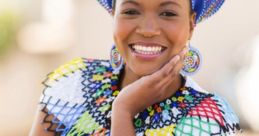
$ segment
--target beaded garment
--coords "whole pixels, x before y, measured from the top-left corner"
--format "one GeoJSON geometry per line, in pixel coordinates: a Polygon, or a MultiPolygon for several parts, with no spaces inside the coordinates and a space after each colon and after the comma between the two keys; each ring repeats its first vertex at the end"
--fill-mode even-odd
{"type": "MultiPolygon", "coordinates": [[[[75,136],[110,135],[111,118],[111,109],[112,103],[120,91],[118,85],[121,72],[115,73],[107,60],[94,60],[82,58],[78,58],[60,67],[56,70],[48,75],[48,77],[44,82],[46,87],[41,98],[42,111],[46,114],[43,123],[49,124],[45,131],[53,131],[56,135],[69,136],[75,136]]],[[[193,135],[198,136],[223,135],[230,135],[234,134],[240,130],[238,119],[226,101],[215,94],[209,93],[201,88],[189,77],[185,77],[185,85],[170,97],[145,109],[145,110],[135,116],[134,121],[134,125],[137,136],[147,135],[148,136],[168,136],[172,135],[179,136],[189,136],[193,135]]]]}

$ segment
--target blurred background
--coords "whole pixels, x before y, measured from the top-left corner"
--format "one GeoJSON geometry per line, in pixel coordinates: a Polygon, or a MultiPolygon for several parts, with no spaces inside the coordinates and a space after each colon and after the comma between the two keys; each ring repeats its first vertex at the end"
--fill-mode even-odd
{"type": "MultiPolygon", "coordinates": [[[[0,0],[0,110],[0,136],[24,136],[28,135],[34,118],[38,101],[43,89],[41,82],[45,79],[46,75],[62,64],[76,57],[97,58],[108,58],[110,48],[113,42],[112,37],[112,19],[101,6],[99,6],[95,0],[0,0]]],[[[227,0],[221,11],[210,19],[197,25],[194,35],[191,42],[195,47],[199,48],[203,56],[203,64],[199,73],[194,76],[198,83],[206,89],[225,97],[232,106],[234,110],[240,118],[241,125],[244,130],[244,135],[251,136],[259,136],[259,90],[257,86],[259,82],[259,0],[227,0]]]]}

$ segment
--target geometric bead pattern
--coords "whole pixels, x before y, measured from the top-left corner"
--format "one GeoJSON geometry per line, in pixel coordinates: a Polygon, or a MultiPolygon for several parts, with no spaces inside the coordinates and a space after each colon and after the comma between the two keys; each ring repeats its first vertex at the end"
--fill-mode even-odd
{"type": "Polygon", "coordinates": [[[169,135],[173,133],[176,125],[169,125],[171,126],[167,126],[160,129],[148,129],[145,133],[145,135],[150,136],[164,136],[169,135]]]}
{"type": "MultiPolygon", "coordinates": [[[[42,97],[41,96],[40,104],[42,108],[41,111],[45,113],[45,116],[42,122],[46,124],[47,124],[45,130],[55,132],[56,136],[58,134],[65,133],[72,127],[74,123],[81,114],[84,109],[84,103],[78,102],[81,100],[75,95],[73,96],[75,97],[69,100],[75,100],[72,102],[73,101],[68,101],[64,99],[59,98],[57,98],[61,96],[58,94],[64,94],[64,92],[66,88],[62,88],[58,86],[61,85],[63,87],[62,83],[67,80],[71,80],[73,76],[74,80],[75,81],[80,80],[77,75],[84,69],[87,67],[86,63],[84,63],[82,58],[77,58],[61,66],[53,72],[49,74],[48,75],[46,79],[43,83],[45,86],[42,97]],[[54,92],[57,90],[59,92],[54,92]],[[63,93],[60,92],[63,91],[63,93]]],[[[69,90],[66,92],[75,91],[76,91],[75,87],[73,87],[78,85],[76,85],[69,82],[72,87],[73,90],[69,90]]],[[[79,85],[78,91],[79,90],[81,90],[79,85]]],[[[64,97],[68,98],[70,97],[66,96],[64,97]]]]}
{"type": "Polygon", "coordinates": [[[214,101],[210,98],[205,98],[201,103],[196,106],[189,111],[188,114],[188,115],[193,116],[203,117],[209,119],[209,118],[218,121],[221,126],[224,126],[224,123],[223,116],[218,106],[217,106],[215,101],[214,101]]]}
{"type": "MultiPolygon", "coordinates": [[[[49,124],[46,130],[55,132],[58,135],[66,136],[67,135],[72,136],[76,135],[80,136],[87,135],[110,135],[112,103],[120,92],[120,88],[118,88],[119,81],[123,68],[118,72],[113,70],[108,60],[93,60],[81,58],[76,61],[72,61],[60,69],[65,69],[70,68],[72,64],[73,70],[69,70],[57,78],[51,78],[46,87],[47,92],[43,93],[41,104],[43,107],[43,111],[46,115],[46,116],[42,123],[49,124]],[[60,97],[55,95],[61,95],[65,89],[60,89],[56,86],[64,86],[70,89],[73,93],[65,93],[69,97],[80,100],[63,99],[66,96],[60,97]],[[65,86],[70,86],[73,80],[80,80],[71,86],[77,86],[78,87],[67,87],[65,86]],[[49,93],[52,91],[60,91],[60,93],[49,93]],[[70,95],[77,95],[80,94],[80,97],[70,95]],[[79,78],[78,74],[82,74],[79,78]],[[80,66],[75,69],[75,66],[80,66]]],[[[193,81],[186,78],[185,84],[170,97],[164,100],[154,104],[148,107],[134,117],[133,122],[135,129],[136,135],[140,136],[145,135],[152,135],[156,136],[163,135],[175,135],[179,136],[188,135],[217,135],[234,133],[240,129],[238,122],[231,111],[227,111],[228,107],[223,99],[213,94],[199,91],[193,86],[184,86],[187,85],[192,85],[193,81]],[[226,117],[233,117],[227,120],[226,117]]]]}
{"type": "Polygon", "coordinates": [[[215,101],[217,101],[217,105],[220,105],[218,106],[220,110],[220,111],[224,111],[223,117],[224,119],[224,123],[225,123],[223,127],[222,125],[222,129],[221,131],[223,132],[219,132],[219,134],[226,133],[224,134],[230,135],[241,134],[242,132],[242,130],[239,125],[239,120],[237,116],[234,112],[232,108],[229,104],[224,98],[221,98],[217,95],[215,95],[211,98],[215,101]]]}
{"type": "Polygon", "coordinates": [[[95,130],[99,130],[101,128],[99,124],[96,121],[95,123],[95,119],[91,117],[91,115],[87,112],[86,111],[78,121],[76,121],[76,124],[70,131],[67,135],[68,136],[73,136],[78,135],[76,136],[81,136],[87,133],[89,133],[95,130]]]}
{"type": "Polygon", "coordinates": [[[225,1],[226,0],[192,0],[192,8],[194,12],[195,10],[196,14],[196,23],[198,23],[208,18],[217,12],[221,7],[225,1]]]}
{"type": "Polygon", "coordinates": [[[86,68],[86,65],[84,65],[83,60],[81,58],[77,58],[61,66],[53,72],[49,74],[47,80],[48,82],[52,82],[57,80],[61,78],[61,77],[65,77],[74,72],[78,70],[81,70],[86,68]]]}
{"type": "Polygon", "coordinates": [[[218,132],[220,129],[219,125],[215,120],[211,119],[208,120],[207,118],[203,117],[196,116],[190,117],[192,116],[189,116],[182,118],[179,124],[177,124],[177,126],[175,130],[175,135],[178,136],[188,135],[189,136],[193,135],[202,136],[209,136],[213,134],[214,132],[218,132]]]}

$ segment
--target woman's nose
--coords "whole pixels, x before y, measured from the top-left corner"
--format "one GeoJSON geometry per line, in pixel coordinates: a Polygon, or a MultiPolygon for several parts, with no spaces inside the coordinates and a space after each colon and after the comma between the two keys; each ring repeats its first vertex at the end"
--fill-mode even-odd
{"type": "Polygon", "coordinates": [[[159,35],[160,35],[161,31],[160,32],[160,28],[158,24],[157,19],[154,19],[156,18],[149,16],[151,17],[146,17],[141,20],[136,30],[136,34],[137,33],[145,37],[153,37],[159,35]]]}

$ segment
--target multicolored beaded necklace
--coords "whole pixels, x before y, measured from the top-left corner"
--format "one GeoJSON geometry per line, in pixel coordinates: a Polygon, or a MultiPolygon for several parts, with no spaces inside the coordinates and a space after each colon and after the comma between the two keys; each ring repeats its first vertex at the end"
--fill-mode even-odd
{"type": "MultiPolygon", "coordinates": [[[[88,114],[92,115],[92,116],[98,124],[104,127],[95,133],[103,133],[110,129],[111,107],[113,101],[120,92],[119,85],[119,79],[123,72],[117,73],[113,73],[112,67],[107,67],[100,65],[98,61],[92,61],[89,65],[87,69],[84,72],[83,76],[85,80],[81,83],[85,86],[82,91],[87,92],[84,96],[86,100],[86,111],[89,111],[88,114]]],[[[173,124],[178,124],[182,117],[186,115],[189,110],[193,107],[200,103],[204,98],[212,96],[209,94],[205,95],[194,90],[192,88],[182,87],[171,97],[159,103],[154,104],[135,116],[134,121],[135,126],[137,131],[143,132],[144,129],[150,128],[154,129],[173,124]]],[[[91,61],[90,59],[86,61],[91,61]]]]}

